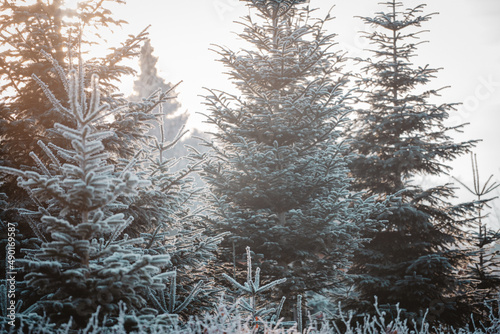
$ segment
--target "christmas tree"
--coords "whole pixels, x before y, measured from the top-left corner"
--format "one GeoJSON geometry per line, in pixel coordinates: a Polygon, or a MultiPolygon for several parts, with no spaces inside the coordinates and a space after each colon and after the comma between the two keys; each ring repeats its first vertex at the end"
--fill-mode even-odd
{"type": "MultiPolygon", "coordinates": [[[[154,50],[149,40],[144,43],[141,49],[139,60],[140,70],[139,75],[134,82],[134,94],[130,99],[137,101],[142,98],[150,96],[160,89],[165,92],[173,88],[173,83],[166,83],[164,79],[159,76],[156,65],[158,60],[153,54],[154,50]]],[[[188,116],[186,112],[176,115],[176,111],[180,108],[180,103],[175,99],[171,99],[162,105],[161,115],[163,120],[163,127],[164,135],[167,140],[173,140],[177,134],[181,131],[187,120],[188,116]]],[[[161,137],[160,128],[161,127],[157,126],[149,132],[159,138],[161,137]]],[[[160,114],[159,108],[154,113],[160,114]]]]}
{"type": "Polygon", "coordinates": [[[228,68],[230,78],[242,96],[211,90],[205,101],[210,112],[206,121],[217,128],[212,141],[206,144],[211,148],[211,157],[204,167],[203,175],[212,192],[213,214],[211,221],[214,231],[228,231],[232,233],[223,244],[221,258],[237,267],[239,260],[232,254],[242,254],[247,245],[256,253],[256,262],[271,279],[287,278],[287,282],[279,286],[282,295],[291,296],[311,289],[316,291],[339,284],[353,251],[358,247],[360,232],[372,207],[369,201],[363,202],[358,194],[351,193],[345,152],[347,148],[341,136],[350,109],[347,105],[346,76],[341,72],[342,54],[334,51],[334,35],[326,32],[322,26],[333,18],[317,19],[311,17],[311,10],[303,5],[304,1],[254,1],[246,1],[252,12],[242,23],[244,31],[238,35],[251,46],[238,52],[222,47],[217,49],[223,64],[228,68]]]}
{"type": "Polygon", "coordinates": [[[432,14],[423,15],[424,4],[410,9],[404,9],[401,2],[394,0],[383,3],[389,10],[362,19],[375,28],[374,32],[365,35],[376,48],[371,51],[374,57],[364,61],[365,66],[360,82],[365,93],[363,100],[369,107],[359,111],[352,132],[353,140],[352,149],[357,155],[350,164],[355,181],[354,188],[382,198],[393,195],[400,199],[391,208],[376,232],[364,234],[372,240],[357,253],[351,273],[357,274],[358,309],[365,310],[371,307],[374,294],[378,297],[380,304],[393,305],[399,302],[401,307],[414,316],[422,315],[428,307],[432,317],[438,316],[445,322],[452,322],[462,315],[458,311],[459,280],[456,274],[460,266],[465,266],[467,259],[460,247],[465,240],[463,228],[468,222],[467,215],[473,204],[451,205],[448,201],[453,195],[453,188],[448,184],[427,189],[410,183],[416,175],[443,175],[451,169],[445,163],[470,150],[475,141],[455,143],[450,136],[452,130],[460,130],[461,126],[447,128],[444,124],[455,104],[433,104],[440,91],[425,88],[436,73],[437,69],[416,66],[412,62],[419,44],[420,26],[431,18],[432,14]]]}
{"type": "Polygon", "coordinates": [[[34,75],[34,80],[40,85],[55,109],[73,120],[74,128],[56,122],[54,129],[68,144],[63,148],[51,143],[40,140],[38,144],[50,162],[45,164],[36,153],[30,152],[29,156],[34,160],[36,167],[26,171],[2,166],[0,171],[18,176],[18,182],[29,194],[38,207],[36,211],[21,209],[24,215],[28,216],[32,228],[43,242],[40,249],[31,251],[24,260],[25,280],[42,297],[26,313],[45,313],[55,322],[62,321],[67,322],[71,316],[78,326],[84,326],[92,314],[100,307],[109,317],[118,314],[120,301],[126,303],[129,308],[139,312],[146,303],[147,291],[165,289],[164,281],[172,272],[162,272],[161,268],[170,265],[170,256],[166,254],[148,255],[139,246],[143,239],[132,239],[122,233],[134,219],[128,215],[113,212],[127,205],[120,199],[135,195],[140,187],[148,186],[149,182],[138,177],[133,170],[135,159],[121,169],[110,162],[103,141],[115,133],[100,129],[109,117],[119,110],[100,100],[99,77],[93,74],[88,96],[85,85],[84,67],[80,59],[80,66],[66,74],[61,67],[56,68],[67,94],[68,108],[58,101],[47,85],[34,75]]]}

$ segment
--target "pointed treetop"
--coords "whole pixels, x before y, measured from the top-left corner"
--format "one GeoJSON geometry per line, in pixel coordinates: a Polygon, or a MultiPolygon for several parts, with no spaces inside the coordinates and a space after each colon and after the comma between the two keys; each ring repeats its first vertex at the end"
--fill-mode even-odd
{"type": "Polygon", "coordinates": [[[297,5],[310,2],[308,0],[244,0],[247,1],[249,6],[253,6],[257,8],[264,14],[268,16],[276,17],[284,15],[292,8],[297,5]]]}
{"type": "Polygon", "coordinates": [[[415,26],[420,27],[421,23],[429,20],[434,15],[439,14],[435,12],[424,15],[421,15],[426,4],[421,4],[415,7],[402,10],[397,10],[401,7],[403,7],[403,2],[398,2],[393,0],[393,1],[379,3],[385,5],[392,10],[389,12],[378,12],[375,17],[360,17],[367,23],[377,26],[381,26],[390,30],[398,31],[409,26],[415,26]]]}

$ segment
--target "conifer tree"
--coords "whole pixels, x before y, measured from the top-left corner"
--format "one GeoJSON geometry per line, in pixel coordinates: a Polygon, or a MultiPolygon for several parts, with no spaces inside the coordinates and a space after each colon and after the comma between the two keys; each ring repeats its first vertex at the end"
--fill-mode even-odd
{"type": "MultiPolygon", "coordinates": [[[[181,105],[177,99],[171,98],[152,112],[157,116],[157,120],[153,122],[154,126],[148,133],[160,140],[175,142],[169,149],[169,155],[179,158],[185,157],[190,154],[190,146],[194,147],[198,150],[202,150],[205,148],[200,145],[200,141],[194,137],[206,137],[196,129],[191,130],[188,134],[184,129],[189,117],[188,111],[179,112],[181,105]],[[182,133],[182,136],[177,136],[182,133]]],[[[164,91],[170,90],[175,86],[171,83],[167,83],[163,78],[159,76],[156,64],[159,59],[153,55],[154,49],[151,45],[151,43],[148,39],[141,49],[139,61],[140,69],[139,75],[136,81],[134,81],[134,94],[129,98],[133,101],[138,101],[155,93],[160,89],[164,91]]],[[[179,170],[187,166],[185,160],[181,159],[177,164],[173,164],[170,169],[179,170]]]]}
{"type": "Polygon", "coordinates": [[[282,326],[288,323],[281,323],[277,324],[280,319],[280,314],[284,303],[287,297],[282,297],[280,304],[276,307],[266,308],[266,304],[259,300],[260,295],[265,291],[271,289],[277,285],[285,282],[287,279],[282,279],[270,282],[262,285],[260,278],[260,268],[257,268],[255,272],[255,277],[253,277],[251,252],[249,247],[247,247],[247,271],[246,282],[243,284],[238,283],[234,278],[226,274],[222,274],[229,282],[237,292],[238,299],[235,304],[241,309],[242,313],[249,313],[250,324],[256,325],[256,329],[262,324],[268,323],[273,325],[282,326]]]}
{"type": "Polygon", "coordinates": [[[318,290],[338,283],[343,270],[347,267],[351,252],[358,247],[360,230],[364,229],[364,219],[371,206],[356,194],[350,193],[345,147],[340,134],[350,109],[345,104],[348,94],[345,90],[346,78],[341,72],[342,55],[332,49],[334,35],[325,32],[323,25],[332,18],[328,15],[325,19],[314,19],[302,0],[285,1],[279,0],[252,0],[246,2],[253,13],[242,22],[244,31],[238,35],[251,46],[238,52],[222,47],[217,49],[233,83],[240,92],[240,96],[209,89],[206,103],[210,112],[206,121],[218,129],[209,145],[211,152],[210,160],[204,167],[203,175],[213,194],[214,215],[211,220],[215,231],[229,231],[233,234],[224,242],[221,257],[227,262],[237,264],[232,254],[242,254],[248,245],[256,254],[256,265],[260,265],[270,280],[287,278],[287,283],[280,285],[280,295],[288,296],[308,290],[318,290]]]}
{"type": "Polygon", "coordinates": [[[70,148],[63,148],[51,143],[40,140],[38,144],[51,163],[44,163],[37,154],[30,152],[29,156],[35,161],[37,167],[25,171],[8,167],[0,167],[0,171],[18,176],[18,182],[31,196],[38,207],[37,211],[22,210],[30,218],[32,228],[43,242],[40,249],[32,251],[25,259],[26,282],[43,297],[29,308],[31,312],[45,312],[54,322],[62,321],[67,322],[71,316],[78,325],[82,327],[99,306],[110,317],[119,312],[119,302],[123,302],[131,309],[139,313],[145,304],[148,290],[159,290],[165,287],[164,278],[173,274],[160,269],[170,264],[169,254],[147,255],[139,246],[143,239],[131,239],[121,233],[134,219],[129,215],[113,212],[126,204],[120,198],[134,195],[138,189],[147,185],[150,181],[141,179],[133,171],[135,160],[130,161],[128,165],[119,169],[107,160],[109,154],[102,143],[105,138],[112,136],[113,132],[99,129],[106,117],[118,110],[101,101],[97,74],[92,75],[90,97],[86,95],[83,65],[78,70],[72,69],[67,76],[61,67],[57,69],[66,92],[69,108],[64,107],[45,84],[34,74],[34,80],[39,83],[48,98],[59,112],[73,119],[74,128],[56,122],[54,130],[70,143],[70,148]]]}
{"type": "Polygon", "coordinates": [[[432,14],[423,14],[424,4],[410,9],[403,9],[403,2],[392,0],[383,3],[388,10],[362,19],[374,28],[374,32],[365,34],[374,47],[373,58],[363,61],[366,65],[360,80],[365,94],[363,100],[369,108],[359,111],[352,131],[353,140],[352,149],[357,155],[350,164],[355,181],[354,188],[382,198],[393,195],[399,197],[399,202],[390,208],[390,213],[383,217],[383,222],[375,232],[364,235],[372,240],[357,253],[351,273],[357,274],[358,309],[364,309],[373,303],[373,295],[377,296],[380,304],[400,304],[403,309],[417,317],[430,307],[430,315],[449,323],[457,321],[460,316],[457,294],[460,294],[456,272],[466,259],[459,249],[460,243],[465,241],[462,229],[466,223],[471,204],[451,205],[448,201],[453,195],[453,190],[449,184],[426,189],[411,183],[412,178],[418,175],[443,175],[451,169],[445,163],[470,150],[475,141],[454,143],[450,133],[463,127],[447,128],[444,124],[455,104],[433,104],[440,90],[426,87],[438,70],[428,66],[420,67],[412,64],[419,42],[420,26],[431,18],[432,14]]]}
{"type": "MultiPolygon", "coordinates": [[[[107,156],[102,163],[113,165],[117,171],[128,169],[144,180],[150,180],[149,185],[124,194],[118,194],[113,202],[101,208],[105,216],[128,217],[132,223],[120,227],[122,232],[132,237],[133,248],[126,246],[124,251],[137,253],[137,260],[143,255],[148,259],[170,259],[163,262],[163,271],[170,272],[169,280],[163,282],[168,292],[157,290],[158,284],[139,284],[126,292],[137,293],[137,297],[122,298],[130,311],[148,305],[147,311],[158,317],[164,313],[194,313],[194,308],[201,312],[209,306],[214,290],[204,271],[221,236],[206,237],[196,221],[195,203],[199,190],[194,188],[191,177],[199,167],[201,161],[189,162],[183,168],[172,171],[180,157],[172,157],[171,149],[180,137],[165,139],[163,128],[167,123],[162,116],[161,133],[156,139],[146,134],[160,117],[152,111],[157,110],[161,113],[169,101],[176,101],[170,95],[175,87],[162,92],[159,86],[138,102],[131,102],[117,96],[116,84],[121,75],[134,73],[131,68],[121,65],[122,61],[135,55],[140,42],[146,39],[145,31],[137,36],[133,36],[105,57],[81,62],[80,73],[85,71],[101,76],[90,90],[89,76],[80,75],[78,84],[80,88],[79,103],[90,97],[91,91],[98,92],[100,99],[113,112],[93,121],[91,129],[105,134],[100,139],[107,156]]],[[[27,214],[7,218],[14,222],[20,222],[20,231],[16,235],[24,248],[38,249],[32,246],[26,247],[25,233],[34,235],[43,248],[52,247],[51,222],[41,221],[40,215],[50,215],[73,221],[61,206],[53,205],[58,199],[48,199],[51,193],[46,193],[47,204],[35,198],[34,204],[29,200],[30,188],[24,187],[27,192],[17,192],[9,175],[23,175],[32,171],[33,160],[28,154],[31,150],[42,173],[47,169],[55,178],[61,174],[54,165],[57,153],[51,151],[73,152],[72,142],[54,127],[55,122],[66,128],[75,128],[79,125],[74,115],[61,110],[72,110],[73,100],[68,99],[68,87],[66,71],[73,66],[74,55],[83,53],[93,27],[120,25],[122,21],[115,20],[102,1],[81,2],[77,11],[63,10],[62,1],[47,1],[25,6],[6,2],[1,5],[4,26],[2,42],[5,46],[17,39],[28,39],[28,45],[16,44],[6,48],[2,75],[7,78],[4,88],[20,87],[9,95],[5,95],[2,107],[2,149],[2,166],[11,173],[0,173],[1,179],[6,181],[2,186],[10,196],[5,212],[19,211],[27,214]],[[53,56],[58,44],[64,52],[53,56]],[[47,37],[39,36],[42,32],[49,32],[47,37]],[[25,27],[23,21],[30,22],[31,26],[25,27]],[[30,37],[35,29],[35,37],[30,37]]],[[[24,305],[20,310],[20,315],[42,310],[55,320],[63,320],[72,314],[81,325],[102,301],[83,298],[85,294],[95,295],[93,287],[72,289],[70,285],[59,284],[62,291],[57,298],[75,300],[82,296],[86,307],[81,311],[79,301],[58,316],[60,304],[51,297],[50,289],[58,286],[58,278],[47,274],[44,266],[35,266],[26,279],[31,289],[24,289],[23,270],[17,278],[24,305]],[[39,288],[33,277],[46,274],[47,287],[39,288]],[[34,289],[42,294],[37,298],[32,295],[34,289]]],[[[119,292],[111,289],[113,300],[101,314],[112,316],[116,310],[119,292]]],[[[41,260],[43,256],[37,251],[28,251],[30,264],[41,260]]],[[[103,277],[93,273],[86,277],[99,286],[103,277]]],[[[101,233],[97,224],[95,233],[87,236],[90,240],[101,233]]],[[[149,269],[141,270],[137,270],[146,280],[149,269]]],[[[19,259],[25,254],[18,249],[19,259]]],[[[192,159],[198,152],[193,152],[188,159],[192,159]]]]}
{"type": "MultiPolygon", "coordinates": [[[[130,98],[137,101],[142,98],[147,97],[154,93],[159,89],[163,91],[168,91],[173,87],[172,83],[168,83],[158,75],[156,64],[159,59],[152,54],[154,50],[149,40],[142,46],[139,59],[140,71],[136,81],[134,81],[134,95],[130,98]]],[[[168,140],[173,140],[186,123],[188,116],[186,112],[178,115],[174,115],[181,105],[176,99],[171,99],[162,105],[163,135],[168,140]]],[[[160,127],[156,126],[150,133],[159,138],[161,138],[160,127]]],[[[159,114],[159,110],[155,110],[155,113],[159,114]]]]}
{"type": "MultiPolygon", "coordinates": [[[[210,310],[216,294],[219,290],[215,289],[213,280],[209,274],[215,251],[223,236],[219,234],[209,238],[201,226],[198,204],[202,192],[195,182],[195,176],[204,160],[204,156],[192,148],[180,159],[173,152],[176,144],[185,133],[181,132],[173,140],[167,140],[163,125],[167,123],[163,118],[158,121],[159,136],[152,136],[140,155],[143,159],[136,170],[145,178],[151,181],[149,186],[139,190],[138,194],[129,200],[126,212],[133,214],[135,223],[125,230],[133,236],[141,236],[144,240],[143,248],[145,253],[153,255],[166,254],[171,257],[172,269],[176,273],[173,280],[168,282],[168,289],[160,293],[152,291],[149,297],[152,306],[160,311],[188,316],[210,310]],[[179,169],[179,160],[184,167],[179,169]]],[[[159,105],[160,112],[162,103],[158,103],[159,96],[151,102],[159,105]]],[[[169,94],[176,87],[172,87],[169,91],[161,93],[162,97],[169,94]]]]}
{"type": "Polygon", "coordinates": [[[500,252],[495,246],[500,239],[500,231],[493,230],[484,219],[490,214],[485,214],[486,208],[491,208],[489,202],[498,198],[486,198],[496,189],[500,186],[497,182],[491,182],[493,175],[490,175],[488,179],[482,185],[481,183],[476,155],[471,153],[473,186],[469,187],[457,178],[455,178],[463,187],[476,197],[478,204],[477,210],[475,213],[474,229],[471,234],[472,252],[472,260],[469,266],[469,274],[471,278],[478,281],[475,291],[474,297],[474,301],[479,308],[484,308],[484,302],[494,300],[497,298],[500,286],[500,260],[499,256],[500,252]]]}
{"type": "MultiPolygon", "coordinates": [[[[67,114],[60,112],[46,97],[41,86],[33,79],[33,74],[49,87],[53,95],[65,108],[69,108],[67,93],[59,78],[62,72],[68,71],[72,59],[80,52],[84,53],[100,40],[99,30],[116,28],[124,22],[113,17],[107,7],[108,2],[122,2],[121,0],[97,1],[81,1],[75,10],[65,8],[62,0],[22,1],[4,1],[0,3],[0,89],[2,93],[0,112],[0,165],[21,170],[34,163],[27,153],[33,152],[45,163],[51,163],[38,144],[39,139],[69,150],[71,144],[53,129],[55,122],[72,127],[76,126],[75,120],[67,114]]],[[[91,59],[85,63],[86,72],[98,74],[102,100],[107,102],[118,110],[108,122],[95,124],[108,130],[112,129],[114,135],[104,139],[103,143],[112,153],[108,158],[116,161],[116,157],[132,158],[149,130],[143,126],[156,118],[152,115],[133,108],[117,108],[129,102],[115,97],[117,80],[123,75],[134,73],[123,61],[134,56],[147,34],[143,31],[136,36],[132,36],[120,45],[114,48],[104,57],[91,59]]],[[[30,199],[29,193],[17,186],[16,177],[0,172],[0,191],[8,196],[6,207],[7,216],[4,222],[16,224],[18,230],[17,239],[20,243],[17,254],[21,257],[21,249],[33,249],[42,242],[29,225],[30,221],[14,213],[21,207],[36,211],[37,207],[30,199]]],[[[0,226],[0,235],[6,236],[5,226],[0,226]]],[[[23,278],[21,273],[17,279],[22,282],[23,278]]],[[[89,82],[80,84],[89,87],[89,82]]],[[[32,298],[26,298],[27,305],[32,298]]],[[[88,81],[89,76],[83,79],[88,81]]]]}

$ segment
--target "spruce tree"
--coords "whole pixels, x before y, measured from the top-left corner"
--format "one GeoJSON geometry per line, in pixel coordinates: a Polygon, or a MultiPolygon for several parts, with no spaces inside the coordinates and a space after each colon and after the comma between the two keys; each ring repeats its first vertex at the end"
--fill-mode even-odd
{"type": "Polygon", "coordinates": [[[223,260],[236,266],[241,261],[232,254],[242,254],[248,245],[256,255],[256,263],[270,279],[287,278],[287,283],[280,285],[282,295],[291,297],[299,292],[321,289],[337,285],[349,261],[350,255],[360,242],[359,235],[370,206],[348,190],[349,186],[345,144],[342,140],[341,132],[350,110],[347,106],[346,76],[341,73],[342,55],[333,50],[334,35],[326,32],[322,26],[333,18],[317,19],[311,17],[311,10],[303,5],[303,0],[246,1],[252,12],[242,23],[244,31],[238,35],[251,46],[237,52],[219,46],[217,50],[234,86],[239,90],[241,96],[210,89],[205,103],[210,111],[206,121],[217,128],[212,141],[206,144],[211,148],[210,161],[204,165],[203,175],[211,190],[214,209],[211,222],[215,231],[228,231],[233,234],[224,241],[220,256],[223,260]]]}
{"type": "Polygon", "coordinates": [[[373,302],[373,295],[377,296],[380,304],[399,305],[409,313],[415,316],[422,315],[428,307],[432,318],[438,317],[445,322],[467,321],[459,311],[460,305],[457,295],[467,292],[460,290],[457,274],[459,268],[466,265],[467,257],[460,251],[461,243],[465,242],[463,229],[468,221],[467,216],[472,204],[453,205],[448,202],[453,196],[453,188],[448,184],[427,189],[411,183],[416,175],[445,175],[451,168],[445,163],[470,150],[475,141],[454,142],[450,133],[463,127],[447,128],[445,122],[456,104],[434,104],[440,90],[426,87],[439,70],[424,66],[416,66],[412,62],[419,44],[420,26],[431,18],[432,14],[422,14],[424,5],[404,10],[402,2],[393,0],[382,3],[388,10],[361,19],[374,28],[374,32],[365,34],[373,46],[373,58],[361,61],[365,64],[360,82],[365,94],[362,99],[369,107],[358,111],[352,131],[353,140],[352,149],[357,155],[350,164],[355,181],[354,188],[382,198],[393,195],[400,199],[390,209],[390,213],[384,216],[378,229],[373,233],[369,232],[364,235],[371,239],[356,255],[351,273],[357,274],[358,309],[367,311],[373,302]]]}
{"type": "Polygon", "coordinates": [[[484,303],[497,299],[500,286],[500,260],[499,256],[500,252],[495,246],[500,239],[500,231],[496,231],[491,228],[485,219],[489,214],[486,209],[492,207],[488,204],[498,197],[488,198],[494,190],[500,186],[497,182],[491,182],[493,175],[490,175],[486,181],[482,185],[481,183],[476,155],[471,153],[473,184],[472,186],[468,186],[457,178],[454,178],[477,199],[478,206],[474,216],[474,227],[471,234],[472,252],[472,260],[467,271],[472,279],[478,282],[474,293],[474,302],[479,309],[483,309],[483,316],[486,317],[487,313],[484,303]]]}
{"type": "Polygon", "coordinates": [[[135,159],[121,169],[108,160],[109,153],[103,145],[103,139],[113,136],[113,132],[100,129],[106,117],[119,110],[101,101],[97,74],[92,75],[89,97],[86,93],[83,65],[66,74],[61,67],[57,69],[66,92],[69,108],[64,107],[55,97],[47,85],[34,75],[34,79],[40,85],[55,109],[73,120],[74,128],[56,122],[54,131],[71,144],[63,148],[41,139],[38,144],[50,162],[45,164],[35,152],[28,153],[37,166],[25,171],[8,167],[0,167],[0,171],[18,176],[18,182],[29,194],[38,207],[38,211],[22,210],[31,222],[31,226],[43,243],[39,249],[31,251],[25,259],[17,262],[24,263],[25,281],[42,297],[37,303],[30,306],[28,313],[45,313],[55,322],[67,322],[71,316],[78,326],[85,326],[88,319],[100,307],[108,317],[118,314],[120,302],[124,302],[129,309],[141,313],[141,308],[146,305],[147,291],[165,289],[165,276],[172,276],[170,272],[162,273],[162,269],[170,264],[169,254],[147,255],[139,246],[143,239],[132,239],[122,233],[134,219],[129,215],[113,212],[127,205],[121,198],[135,195],[139,188],[146,186],[150,181],[139,178],[133,170],[135,159]]]}
{"type": "MultiPolygon", "coordinates": [[[[131,97],[131,100],[138,100],[142,98],[147,97],[154,93],[159,89],[166,91],[171,90],[174,84],[165,82],[165,80],[158,75],[156,64],[159,59],[152,54],[154,50],[149,40],[144,43],[141,49],[139,60],[140,70],[137,78],[134,82],[134,93],[131,97]]],[[[186,123],[188,116],[186,112],[181,114],[175,115],[176,111],[180,108],[180,103],[175,99],[171,99],[162,105],[163,133],[164,137],[169,140],[173,140],[186,123]]],[[[159,138],[161,137],[160,128],[158,125],[149,132],[159,138]]],[[[155,110],[155,113],[160,114],[159,110],[155,110]]]]}

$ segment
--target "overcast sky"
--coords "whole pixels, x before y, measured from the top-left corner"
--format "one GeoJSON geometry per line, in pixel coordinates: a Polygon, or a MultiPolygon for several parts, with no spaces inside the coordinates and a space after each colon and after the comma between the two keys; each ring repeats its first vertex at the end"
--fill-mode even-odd
{"type": "MultiPolygon", "coordinates": [[[[470,123],[456,140],[483,139],[476,149],[483,179],[494,173],[496,180],[500,178],[500,0],[439,0],[427,1],[405,0],[405,7],[413,7],[421,3],[428,3],[424,13],[440,12],[421,27],[429,32],[422,35],[422,39],[430,41],[420,46],[418,56],[414,60],[415,64],[423,66],[427,64],[434,68],[443,68],[429,87],[434,89],[444,86],[451,86],[442,92],[442,97],[437,102],[443,103],[462,102],[457,112],[451,114],[449,124],[470,123]]],[[[158,66],[160,73],[168,82],[184,81],[178,88],[178,97],[183,107],[193,115],[191,125],[199,126],[201,119],[196,113],[205,112],[202,102],[203,87],[218,89],[230,89],[222,65],[216,61],[216,55],[209,50],[211,44],[225,45],[235,50],[242,45],[235,33],[240,32],[242,28],[234,22],[249,12],[246,6],[238,0],[128,0],[126,5],[121,5],[112,10],[116,16],[130,22],[123,29],[124,34],[137,33],[149,24],[151,42],[159,59],[158,66]]],[[[363,49],[368,47],[365,40],[359,38],[359,31],[367,30],[362,21],[354,16],[369,16],[385,8],[376,0],[310,0],[310,8],[318,8],[316,16],[322,17],[333,5],[332,14],[337,18],[326,27],[329,32],[338,34],[338,49],[347,51],[349,56],[363,56],[363,49]]],[[[466,182],[471,182],[470,157],[463,157],[452,163],[454,169],[451,174],[466,182]]],[[[448,181],[446,176],[437,181],[441,183],[448,181]]],[[[461,197],[466,198],[466,193],[461,191],[461,197]]]]}

